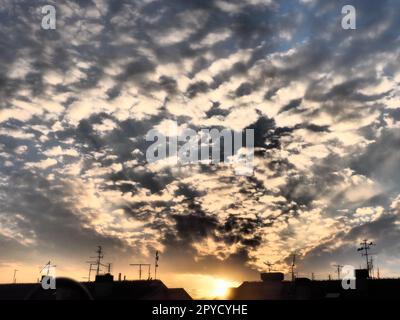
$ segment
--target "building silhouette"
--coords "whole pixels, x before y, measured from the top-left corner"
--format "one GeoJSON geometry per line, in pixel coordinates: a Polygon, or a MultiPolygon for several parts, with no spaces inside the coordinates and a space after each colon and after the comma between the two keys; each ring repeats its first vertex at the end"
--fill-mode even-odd
{"type": "Polygon", "coordinates": [[[271,273],[261,273],[261,281],[243,282],[239,287],[230,289],[227,299],[234,300],[312,300],[335,299],[349,300],[368,299],[400,299],[400,279],[374,279],[370,278],[367,269],[355,270],[355,289],[344,289],[342,285],[342,280],[313,280],[306,278],[295,278],[294,281],[284,281],[284,274],[279,272],[271,273]]]}
{"type": "Polygon", "coordinates": [[[82,282],[80,283],[68,278],[56,278],[56,290],[43,290],[41,283],[21,284],[0,284],[0,300],[25,300],[23,299],[34,300],[96,300],[191,300],[190,296],[183,288],[168,288],[161,280],[128,280],[114,281],[112,274],[96,275],[96,280],[92,282],[82,282]]]}

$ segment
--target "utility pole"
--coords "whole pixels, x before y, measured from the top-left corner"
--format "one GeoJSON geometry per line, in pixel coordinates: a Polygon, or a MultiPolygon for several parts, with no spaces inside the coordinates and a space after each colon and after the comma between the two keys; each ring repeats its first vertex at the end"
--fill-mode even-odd
{"type": "Polygon", "coordinates": [[[341,278],[340,276],[341,270],[343,267],[343,265],[333,265],[333,267],[337,268],[337,272],[338,280],[342,279],[341,278]]]}
{"type": "Polygon", "coordinates": [[[369,255],[371,255],[368,251],[370,250],[372,246],[375,246],[375,243],[371,242],[367,242],[369,241],[365,239],[360,243],[360,247],[356,250],[360,252],[361,250],[361,255],[366,257],[366,265],[368,272],[369,277],[371,268],[370,265],[369,255]]]}
{"type": "Polygon", "coordinates": [[[158,266],[159,257],[159,253],[160,252],[156,251],[155,258],[154,276],[154,280],[158,279],[157,278],[157,269],[159,265],[158,266]]]}
{"type": "Polygon", "coordinates": [[[15,284],[17,280],[16,279],[16,273],[20,270],[14,269],[13,279],[13,283],[15,284]]]}

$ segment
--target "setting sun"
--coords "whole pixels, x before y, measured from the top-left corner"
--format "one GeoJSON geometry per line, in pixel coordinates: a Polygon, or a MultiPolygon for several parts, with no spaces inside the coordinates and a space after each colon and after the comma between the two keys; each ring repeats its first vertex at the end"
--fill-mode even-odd
{"type": "Polygon", "coordinates": [[[214,298],[221,299],[226,298],[227,292],[228,294],[228,289],[234,286],[234,283],[221,279],[217,279],[213,284],[213,288],[211,293],[210,296],[212,296],[214,298]]]}
{"type": "Polygon", "coordinates": [[[181,283],[188,283],[191,285],[186,287],[190,295],[196,299],[226,299],[228,295],[228,289],[238,287],[241,283],[238,281],[216,277],[211,275],[201,274],[168,274],[170,280],[167,284],[172,287],[177,287],[181,283]]]}

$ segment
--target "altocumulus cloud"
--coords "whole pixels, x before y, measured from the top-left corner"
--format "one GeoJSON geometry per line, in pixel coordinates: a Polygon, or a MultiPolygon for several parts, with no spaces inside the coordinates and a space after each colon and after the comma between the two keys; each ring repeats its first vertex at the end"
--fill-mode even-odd
{"type": "Polygon", "coordinates": [[[340,25],[342,1],[205,0],[137,1],[90,0],[54,2],[0,0],[0,200],[0,239],[3,260],[24,258],[16,253],[32,249],[84,252],[97,243],[102,242],[146,257],[157,249],[168,257],[184,259],[181,273],[210,264],[261,270],[266,260],[284,269],[292,251],[298,251],[305,270],[328,268],[332,261],[357,261],[352,252],[359,237],[371,237],[381,244],[378,249],[384,267],[393,272],[397,271],[394,265],[384,265],[384,257],[396,254],[399,237],[399,112],[400,50],[398,1],[352,1],[358,12],[357,30],[343,30],[340,25]],[[236,176],[226,164],[176,167],[166,161],[150,164],[146,162],[146,133],[154,128],[167,136],[171,120],[183,128],[255,129],[255,172],[251,177],[236,176]],[[57,30],[41,30],[40,6],[53,3],[57,10],[57,30]],[[63,245],[68,238],[69,248],[63,245]]]}

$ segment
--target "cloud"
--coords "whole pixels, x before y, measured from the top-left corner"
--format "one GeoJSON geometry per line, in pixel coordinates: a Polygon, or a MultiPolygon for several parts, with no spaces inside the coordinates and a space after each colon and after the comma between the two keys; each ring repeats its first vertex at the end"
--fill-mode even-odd
{"type": "MultiPolygon", "coordinates": [[[[355,1],[359,19],[358,30],[350,33],[340,28],[340,7],[346,2],[249,0],[245,1],[145,1],[139,2],[95,1],[54,3],[58,13],[57,30],[47,31],[40,29],[41,14],[36,3],[1,1],[0,98],[0,196],[4,203],[0,212],[0,241],[5,247],[5,257],[12,257],[14,248],[59,249],[66,255],[80,256],[101,241],[124,255],[132,251],[144,259],[157,249],[162,250],[171,265],[179,258],[181,269],[220,268],[226,262],[237,273],[253,274],[254,270],[262,270],[267,259],[284,269],[293,250],[297,250],[305,269],[315,265],[329,267],[332,257],[351,259],[350,248],[361,236],[370,236],[383,244],[398,240],[397,206],[399,191],[398,162],[399,94],[400,68],[398,64],[399,50],[397,2],[390,0],[377,2],[355,1]],[[175,121],[180,128],[255,129],[255,169],[252,177],[238,177],[226,163],[174,166],[166,160],[158,165],[146,163],[146,133],[153,128],[169,136],[168,126],[175,121]]],[[[396,252],[396,245],[378,249],[386,256],[396,252]]]]}

